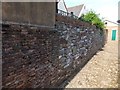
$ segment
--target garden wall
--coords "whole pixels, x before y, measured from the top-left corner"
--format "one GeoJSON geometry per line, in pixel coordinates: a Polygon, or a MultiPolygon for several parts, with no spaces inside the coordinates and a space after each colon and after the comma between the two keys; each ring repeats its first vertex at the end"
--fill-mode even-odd
{"type": "Polygon", "coordinates": [[[30,26],[29,25],[9,24],[2,23],[2,69],[3,67],[2,74],[2,80],[3,88],[38,88],[57,87],[61,85],[72,75],[77,71],[75,70],[80,70],[89,60],[96,52],[104,46],[104,34],[98,29],[96,29],[96,27],[86,23],[67,17],[57,15],[56,18],[56,27],[54,28],[30,26]]]}

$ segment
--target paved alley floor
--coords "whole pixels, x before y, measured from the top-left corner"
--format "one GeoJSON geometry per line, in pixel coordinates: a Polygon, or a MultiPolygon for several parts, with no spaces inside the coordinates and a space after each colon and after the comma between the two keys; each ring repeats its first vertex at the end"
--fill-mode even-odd
{"type": "Polygon", "coordinates": [[[103,51],[100,51],[94,56],[93,57],[83,68],[69,83],[66,87],[67,88],[118,88],[118,82],[117,84],[118,76],[118,43],[115,41],[111,41],[107,43],[103,49],[103,51]]]}

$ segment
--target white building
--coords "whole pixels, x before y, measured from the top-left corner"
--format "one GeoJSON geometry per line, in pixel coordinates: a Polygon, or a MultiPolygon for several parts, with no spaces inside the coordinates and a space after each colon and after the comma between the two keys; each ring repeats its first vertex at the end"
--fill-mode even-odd
{"type": "Polygon", "coordinates": [[[69,7],[68,10],[69,13],[73,12],[73,14],[79,18],[80,16],[81,18],[81,15],[86,13],[87,12],[86,7],[84,4],[80,4],[82,5],[72,6],[74,7],[69,7]]]}
{"type": "Polygon", "coordinates": [[[60,0],[56,1],[58,2],[58,9],[64,11],[64,12],[68,12],[66,5],[64,0],[60,0]]]}
{"type": "Polygon", "coordinates": [[[105,20],[106,24],[107,34],[107,40],[110,41],[118,41],[118,24],[114,22],[107,20],[105,20]]]}

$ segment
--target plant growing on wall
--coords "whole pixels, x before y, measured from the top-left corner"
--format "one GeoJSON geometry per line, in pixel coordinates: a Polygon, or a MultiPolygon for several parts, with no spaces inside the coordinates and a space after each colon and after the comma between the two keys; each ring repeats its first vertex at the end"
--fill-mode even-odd
{"type": "Polygon", "coordinates": [[[97,14],[93,11],[92,10],[86,13],[86,14],[81,16],[79,19],[81,20],[89,23],[96,26],[98,28],[102,30],[105,28],[104,21],[103,23],[102,19],[99,18],[99,14],[97,14]]]}

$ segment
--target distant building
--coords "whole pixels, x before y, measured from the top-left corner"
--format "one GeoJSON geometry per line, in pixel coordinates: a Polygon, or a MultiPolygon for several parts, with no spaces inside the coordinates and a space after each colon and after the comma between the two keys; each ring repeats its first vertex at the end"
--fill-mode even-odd
{"type": "Polygon", "coordinates": [[[56,1],[58,2],[58,9],[64,11],[64,12],[68,12],[67,7],[64,0],[60,0],[56,1]]]}
{"type": "Polygon", "coordinates": [[[114,22],[107,20],[105,20],[106,24],[107,36],[107,40],[110,41],[117,41],[118,39],[118,24],[114,22]]]}
{"type": "Polygon", "coordinates": [[[78,17],[82,16],[81,15],[86,13],[87,12],[86,8],[84,4],[80,5],[74,6],[73,7],[69,7],[68,10],[69,13],[73,12],[74,15],[78,17]]]}

